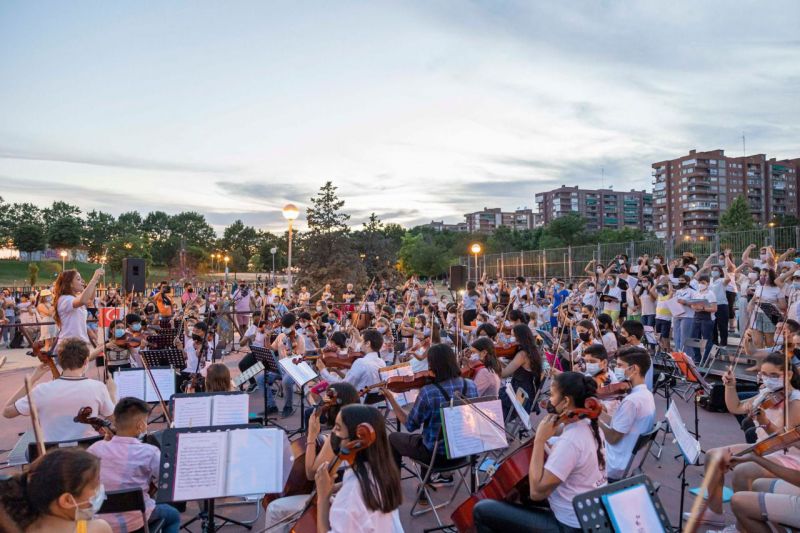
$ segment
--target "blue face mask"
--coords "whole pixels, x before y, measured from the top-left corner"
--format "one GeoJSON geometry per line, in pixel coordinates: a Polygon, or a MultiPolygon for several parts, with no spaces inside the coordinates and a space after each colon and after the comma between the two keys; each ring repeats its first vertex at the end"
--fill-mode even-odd
{"type": "Polygon", "coordinates": [[[115,329],[114,332],[116,338],[120,338],[124,336],[125,334],[125,330],[123,329],[115,329]]]}
{"type": "Polygon", "coordinates": [[[131,329],[134,331],[140,331],[142,326],[141,323],[135,323],[131,325],[131,329]]]}

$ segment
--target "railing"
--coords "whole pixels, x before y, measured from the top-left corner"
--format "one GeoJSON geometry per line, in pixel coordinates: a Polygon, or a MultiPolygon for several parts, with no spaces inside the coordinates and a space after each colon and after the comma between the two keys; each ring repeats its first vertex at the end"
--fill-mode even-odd
{"type": "MultiPolygon", "coordinates": [[[[800,227],[793,226],[737,232],[718,233],[708,237],[697,237],[690,239],[663,239],[614,243],[607,243],[540,250],[508,252],[478,256],[477,269],[474,256],[460,258],[460,264],[468,267],[468,279],[476,279],[485,273],[489,279],[512,279],[520,275],[535,280],[548,280],[554,277],[577,279],[585,277],[584,268],[592,259],[604,266],[622,253],[628,256],[630,264],[635,264],[639,255],[663,255],[667,261],[680,256],[685,252],[692,252],[702,262],[711,254],[730,249],[735,257],[739,257],[750,244],[758,246],[772,246],[779,254],[789,248],[800,249],[800,227]]],[[[754,250],[752,257],[756,257],[759,250],[754,250]]]]}

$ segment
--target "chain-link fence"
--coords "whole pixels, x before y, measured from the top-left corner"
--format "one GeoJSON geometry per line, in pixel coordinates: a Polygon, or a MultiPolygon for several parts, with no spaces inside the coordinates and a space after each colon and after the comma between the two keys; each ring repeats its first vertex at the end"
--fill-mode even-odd
{"type": "MultiPolygon", "coordinates": [[[[486,274],[489,279],[511,279],[520,276],[539,281],[559,277],[570,280],[585,277],[584,269],[591,260],[605,266],[619,255],[627,255],[631,264],[635,264],[638,257],[646,254],[652,257],[660,254],[667,261],[691,251],[702,263],[708,255],[730,249],[735,257],[740,257],[749,245],[772,246],[779,254],[790,248],[800,249],[800,227],[792,226],[737,232],[722,232],[709,237],[606,243],[540,250],[509,252],[462,257],[459,263],[468,267],[468,279],[475,279],[486,274]]],[[[754,259],[758,253],[757,248],[753,254],[754,259]]]]}

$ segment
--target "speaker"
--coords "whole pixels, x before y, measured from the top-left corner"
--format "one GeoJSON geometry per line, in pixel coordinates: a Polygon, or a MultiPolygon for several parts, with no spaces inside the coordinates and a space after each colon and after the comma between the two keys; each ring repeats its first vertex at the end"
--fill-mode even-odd
{"type": "Polygon", "coordinates": [[[127,294],[132,291],[144,293],[146,280],[145,271],[145,263],[144,259],[138,258],[124,258],[122,262],[123,284],[123,292],[127,294]]]}
{"type": "Polygon", "coordinates": [[[449,270],[450,290],[465,290],[467,281],[467,267],[462,265],[452,265],[449,270]]]}

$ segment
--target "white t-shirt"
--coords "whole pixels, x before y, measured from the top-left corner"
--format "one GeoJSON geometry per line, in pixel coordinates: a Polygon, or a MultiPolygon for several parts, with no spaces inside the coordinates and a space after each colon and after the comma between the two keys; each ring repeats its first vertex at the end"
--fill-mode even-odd
{"type": "Polygon", "coordinates": [[[600,469],[597,458],[597,445],[588,419],[579,421],[565,425],[561,436],[557,438],[543,467],[562,481],[547,498],[557,520],[566,525],[576,528],[581,527],[572,505],[574,497],[607,484],[605,469],[600,469]]]}
{"type": "Polygon", "coordinates": [[[592,292],[587,291],[583,294],[582,301],[582,305],[591,305],[596,309],[598,308],[599,300],[596,290],[592,292]]]}
{"type": "Polygon", "coordinates": [[[641,313],[643,316],[654,315],[656,314],[656,303],[650,293],[648,289],[644,289],[639,297],[641,302],[641,307],[642,311],[641,313]]]}
{"type": "Polygon", "coordinates": [[[252,345],[258,347],[266,348],[266,334],[261,332],[256,325],[252,324],[248,327],[245,333],[245,337],[253,337],[252,345]]]}
{"type": "MultiPolygon", "coordinates": [[[[91,425],[73,422],[80,409],[87,406],[92,408],[92,416],[108,417],[113,414],[114,404],[105,385],[101,382],[87,378],[76,378],[62,377],[55,380],[37,385],[30,393],[36,405],[45,442],[52,442],[87,438],[98,435],[91,425]]],[[[30,409],[27,395],[15,401],[15,407],[20,414],[30,416],[30,409]]]]}
{"type": "Polygon", "coordinates": [[[335,496],[331,505],[329,517],[331,532],[354,533],[380,532],[393,533],[403,533],[403,529],[397,509],[389,513],[370,510],[365,503],[358,479],[353,471],[348,468],[344,474],[341,488],[335,496]]]}
{"type": "Polygon", "coordinates": [[[648,390],[646,385],[642,384],[637,386],[624,398],[611,419],[609,426],[614,430],[624,435],[616,444],[606,443],[606,455],[608,476],[613,479],[621,479],[629,461],[631,452],[639,436],[651,430],[655,420],[655,405],[652,393],[648,390]]]}
{"type": "Polygon", "coordinates": [[[79,338],[88,344],[90,341],[87,332],[87,318],[88,312],[85,306],[74,308],[73,303],[75,296],[69,295],[63,295],[59,298],[57,306],[59,318],[61,322],[61,326],[58,337],[59,345],[64,339],[71,338],[79,338]]]}
{"type": "MultiPolygon", "coordinates": [[[[706,300],[710,304],[718,304],[717,300],[712,290],[709,288],[704,291],[694,290],[692,292],[691,299],[702,299],[706,300]]],[[[716,318],[715,317],[715,312],[710,313],[712,319],[716,318]]]]}
{"type": "Polygon", "coordinates": [[[356,359],[343,380],[355,386],[356,390],[360,390],[368,386],[376,384],[381,381],[379,369],[386,367],[385,361],[381,358],[377,352],[369,352],[363,357],[356,359]]]}
{"type": "Polygon", "coordinates": [[[621,311],[621,289],[616,285],[614,286],[607,289],[609,290],[604,290],[601,296],[605,296],[616,299],[611,301],[604,301],[603,304],[604,305],[603,310],[606,311],[621,311]]]}
{"type": "MultiPolygon", "coordinates": [[[[693,298],[694,289],[690,287],[687,287],[679,289],[675,292],[675,298],[679,300],[685,300],[687,301],[693,298]]],[[[680,318],[693,318],[695,311],[688,305],[682,304],[685,311],[683,315],[680,316],[680,318]]]]}
{"type": "Polygon", "coordinates": [[[760,303],[769,303],[776,304],[780,296],[781,290],[778,286],[760,285],[756,285],[754,298],[760,298],[760,303]]]}

